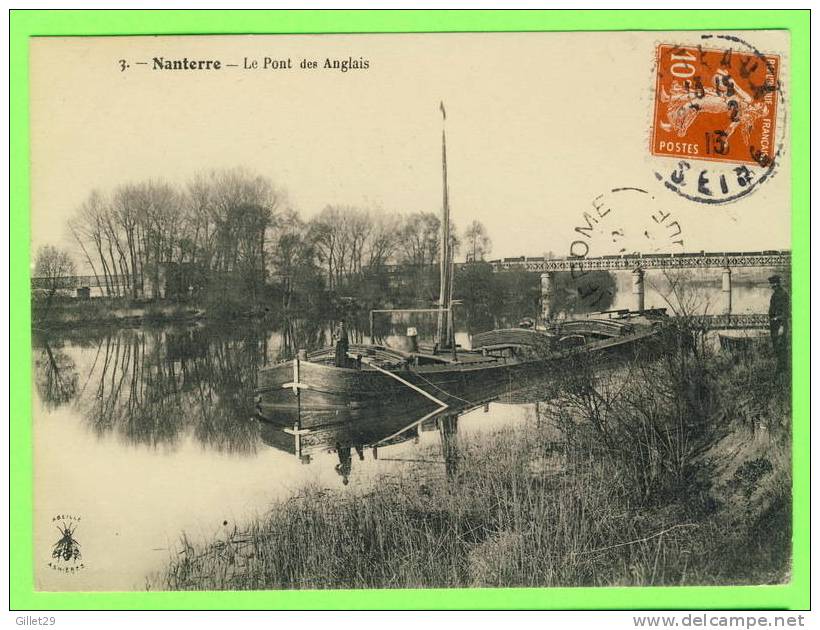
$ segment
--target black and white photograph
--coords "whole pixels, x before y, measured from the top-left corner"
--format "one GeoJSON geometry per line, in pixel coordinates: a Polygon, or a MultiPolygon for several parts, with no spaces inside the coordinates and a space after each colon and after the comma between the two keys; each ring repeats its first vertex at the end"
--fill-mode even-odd
{"type": "Polygon", "coordinates": [[[790,583],[792,562],[791,213],[789,31],[659,31],[74,37],[32,38],[29,45],[34,578],[37,591],[138,591],[763,585],[790,583]]]}

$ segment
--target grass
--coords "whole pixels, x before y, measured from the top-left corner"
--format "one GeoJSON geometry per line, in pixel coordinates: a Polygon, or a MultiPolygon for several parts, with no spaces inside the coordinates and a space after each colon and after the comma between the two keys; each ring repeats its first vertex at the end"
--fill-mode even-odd
{"type": "MultiPolygon", "coordinates": [[[[782,582],[788,578],[791,533],[790,414],[787,389],[771,384],[772,356],[738,363],[712,356],[706,366],[715,400],[727,402],[710,406],[706,425],[680,436],[680,423],[669,424],[676,430],[652,443],[667,449],[669,438],[697,442],[698,448],[686,447],[687,459],[667,472],[661,467],[650,494],[636,484],[629,457],[608,450],[595,430],[572,432],[572,438],[555,442],[555,426],[548,422],[501,430],[469,439],[459,438],[457,473],[448,477],[440,470],[418,466],[376,481],[371,487],[344,492],[307,486],[299,497],[274,505],[269,514],[224,538],[195,545],[184,538],[182,549],[163,573],[149,578],[150,589],[239,589],[630,585],[731,584],[782,582]]],[[[681,409],[680,401],[671,400],[669,409],[681,409]]]]}

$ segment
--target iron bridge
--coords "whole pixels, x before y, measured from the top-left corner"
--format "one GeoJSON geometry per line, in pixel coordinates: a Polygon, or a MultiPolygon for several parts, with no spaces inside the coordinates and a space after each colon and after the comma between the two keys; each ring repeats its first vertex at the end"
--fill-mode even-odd
{"type": "Polygon", "coordinates": [[[488,262],[494,272],[522,269],[531,272],[551,272],[612,270],[657,269],[686,269],[733,268],[745,267],[750,268],[789,267],[791,263],[791,252],[787,250],[769,250],[757,252],[707,252],[672,254],[630,254],[595,257],[535,258],[531,257],[507,258],[488,262]]]}

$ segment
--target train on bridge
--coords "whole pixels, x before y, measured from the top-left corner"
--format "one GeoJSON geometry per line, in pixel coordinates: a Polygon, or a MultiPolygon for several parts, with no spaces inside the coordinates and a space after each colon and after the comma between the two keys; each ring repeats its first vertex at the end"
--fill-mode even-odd
{"type": "Polygon", "coordinates": [[[615,271],[661,269],[693,269],[750,267],[755,268],[780,268],[790,266],[792,253],[788,250],[766,250],[750,252],[708,252],[704,251],[679,253],[631,253],[611,255],[576,257],[571,256],[559,257],[517,257],[492,260],[487,262],[495,273],[517,269],[533,272],[556,272],[584,270],[610,270],[615,271]]]}
{"type": "MultiPolygon", "coordinates": [[[[707,252],[703,250],[699,252],[673,253],[651,253],[647,254],[635,253],[615,255],[604,255],[595,258],[610,260],[615,259],[633,260],[638,259],[666,259],[720,257],[734,257],[743,256],[754,257],[758,256],[762,257],[769,256],[790,257],[791,250],[769,250],[749,252],[707,252]]],[[[508,257],[486,261],[490,265],[497,265],[507,263],[542,262],[550,260],[567,260],[580,259],[576,257],[567,256],[557,257],[544,257],[522,256],[518,257],[508,257]]]]}

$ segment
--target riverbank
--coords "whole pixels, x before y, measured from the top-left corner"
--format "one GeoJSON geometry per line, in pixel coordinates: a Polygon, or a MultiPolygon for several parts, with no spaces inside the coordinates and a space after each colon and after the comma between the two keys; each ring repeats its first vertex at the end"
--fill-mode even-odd
{"type": "MultiPolygon", "coordinates": [[[[606,399],[610,415],[589,422],[578,403],[587,395],[576,382],[568,381],[557,405],[546,405],[540,421],[467,439],[459,436],[456,474],[444,475],[444,466],[414,465],[365,487],[338,490],[307,486],[297,498],[274,505],[268,515],[218,539],[201,543],[186,540],[163,573],[149,578],[149,589],[237,589],[732,584],[781,583],[789,578],[791,530],[790,395],[784,377],[772,378],[775,360],[769,355],[739,362],[721,354],[691,360],[680,374],[663,361],[636,369],[653,371],[652,398],[642,381],[623,374],[590,377],[600,402],[606,399]]],[[[441,457],[434,449],[419,459],[441,457]]]]}
{"type": "Polygon", "coordinates": [[[115,327],[126,328],[147,325],[163,325],[210,320],[217,321],[230,321],[248,319],[260,319],[269,315],[269,309],[247,306],[229,309],[212,307],[206,304],[173,302],[169,301],[139,301],[122,298],[98,298],[90,300],[71,300],[57,301],[46,309],[41,306],[32,305],[32,322],[35,329],[56,331],[89,327],[115,327]]]}

